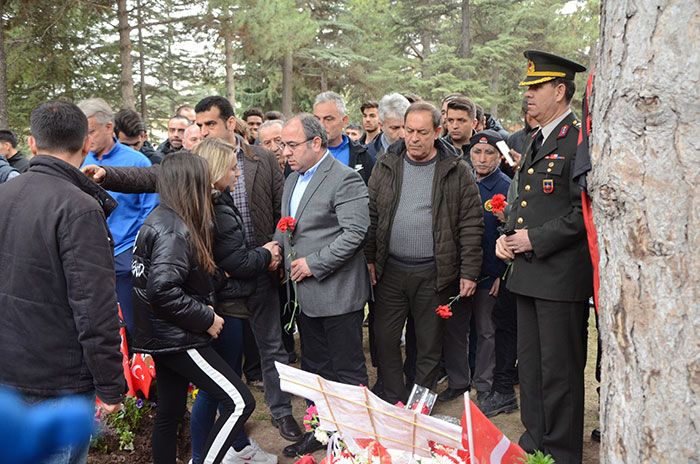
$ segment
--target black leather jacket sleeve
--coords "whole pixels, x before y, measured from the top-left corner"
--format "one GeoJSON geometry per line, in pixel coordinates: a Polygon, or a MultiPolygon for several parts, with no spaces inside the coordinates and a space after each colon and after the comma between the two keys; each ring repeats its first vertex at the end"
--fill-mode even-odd
{"type": "Polygon", "coordinates": [[[228,273],[231,277],[248,279],[265,271],[270,263],[271,255],[267,249],[260,247],[248,249],[246,245],[242,221],[230,206],[225,204],[220,199],[216,202],[215,209],[216,223],[213,255],[217,265],[228,273]]]}
{"type": "Polygon", "coordinates": [[[157,316],[169,321],[182,328],[194,332],[203,333],[211,326],[214,320],[214,310],[184,291],[184,286],[195,258],[187,236],[177,232],[156,234],[151,254],[151,263],[146,292],[148,300],[157,316]]]}

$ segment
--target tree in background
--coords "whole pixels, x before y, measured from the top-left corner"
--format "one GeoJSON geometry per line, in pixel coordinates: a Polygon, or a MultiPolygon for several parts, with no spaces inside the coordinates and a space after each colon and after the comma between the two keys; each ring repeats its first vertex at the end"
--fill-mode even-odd
{"type": "Polygon", "coordinates": [[[324,90],[334,90],[346,96],[349,114],[359,119],[359,103],[391,92],[416,93],[437,103],[449,92],[461,91],[506,122],[519,122],[521,91],[516,85],[523,73],[522,51],[527,48],[544,49],[587,63],[597,38],[599,0],[584,0],[573,3],[566,0],[331,0],[236,0],[120,0],[0,1],[3,26],[0,48],[0,126],[7,110],[10,128],[26,134],[30,110],[49,98],[79,99],[94,96],[104,97],[115,108],[138,106],[150,129],[163,129],[177,106],[196,103],[201,97],[214,93],[228,96],[243,109],[252,106],[289,112],[310,109],[316,94],[324,90]],[[3,63],[7,78],[3,87],[3,63]]]}
{"type": "Polygon", "coordinates": [[[601,33],[593,85],[591,149],[592,175],[588,175],[600,253],[600,327],[602,342],[601,422],[602,426],[601,463],[675,462],[695,462],[699,456],[698,423],[700,416],[700,319],[698,290],[700,286],[700,257],[696,251],[700,241],[700,215],[697,165],[700,161],[699,125],[700,75],[697,47],[700,42],[700,3],[657,0],[642,4],[603,2],[601,33]]]}

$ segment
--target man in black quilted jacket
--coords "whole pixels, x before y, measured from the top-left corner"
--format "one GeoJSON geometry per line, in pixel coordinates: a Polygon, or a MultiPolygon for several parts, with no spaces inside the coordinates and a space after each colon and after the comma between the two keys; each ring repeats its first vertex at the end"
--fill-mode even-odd
{"type": "MultiPolygon", "coordinates": [[[[0,289],[0,383],[18,390],[28,404],[62,403],[70,395],[78,395],[92,401],[98,396],[107,412],[117,411],[125,390],[120,343],[113,254],[113,241],[105,219],[117,204],[106,192],[83,175],[78,169],[89,150],[87,117],[72,103],[51,101],[40,105],[31,115],[30,147],[34,155],[27,173],[0,185],[0,267],[3,271],[0,289]]],[[[61,450],[51,462],[85,462],[89,447],[85,445],[61,450]]]]}

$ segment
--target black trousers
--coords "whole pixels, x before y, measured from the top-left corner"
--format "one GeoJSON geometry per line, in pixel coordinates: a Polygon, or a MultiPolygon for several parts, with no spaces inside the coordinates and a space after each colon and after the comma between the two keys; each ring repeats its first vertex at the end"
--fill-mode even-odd
{"type": "MultiPolygon", "coordinates": [[[[292,312],[288,307],[285,311],[285,306],[287,303],[287,284],[281,284],[278,289],[280,305],[281,323],[282,330],[281,331],[281,336],[285,350],[290,354],[295,352],[295,345],[292,312]],[[285,329],[292,323],[292,327],[288,330],[285,329]]],[[[292,285],[289,286],[290,294],[290,298],[293,302],[295,295],[292,285]]]]}
{"type": "Polygon", "coordinates": [[[495,366],[493,374],[493,383],[492,390],[505,394],[514,393],[514,385],[517,372],[516,364],[517,358],[517,314],[516,297],[506,287],[506,283],[502,282],[499,289],[499,293],[492,314],[495,327],[495,366]]]}
{"type": "Polygon", "coordinates": [[[375,332],[380,366],[384,380],[384,384],[387,401],[394,403],[398,401],[406,402],[409,394],[404,378],[400,346],[400,338],[409,313],[413,316],[415,327],[417,357],[414,383],[434,390],[436,386],[442,349],[443,321],[435,312],[437,305],[447,303],[448,296],[455,294],[456,289],[449,288],[442,292],[435,292],[436,278],[435,265],[413,268],[387,264],[381,279],[375,287],[376,306],[375,319],[375,332]]]}
{"type": "Polygon", "coordinates": [[[586,358],[588,302],[562,302],[543,300],[517,295],[518,329],[518,360],[521,401],[521,417],[525,430],[518,443],[527,453],[538,449],[550,454],[558,464],[580,463],[582,459],[584,396],[584,371],[586,358]]]}
{"type": "Polygon", "coordinates": [[[157,367],[157,378],[158,404],[152,437],[153,463],[158,464],[171,464],[176,462],[177,429],[186,408],[187,392],[190,381],[220,402],[219,416],[212,428],[202,453],[201,464],[219,464],[231,446],[255,408],[255,399],[249,390],[232,368],[214,350],[211,346],[170,354],[153,354],[154,361],[157,367]]]}
{"type": "Polygon", "coordinates": [[[306,371],[317,374],[329,380],[352,385],[368,385],[368,379],[362,341],[363,337],[362,330],[364,311],[360,310],[335,316],[321,317],[310,317],[301,312],[296,316],[300,334],[302,357],[301,368],[306,371]]]}
{"type": "Polygon", "coordinates": [[[259,349],[253,332],[249,320],[245,319],[242,319],[243,357],[243,365],[242,369],[247,382],[262,380],[263,378],[259,349]]]}

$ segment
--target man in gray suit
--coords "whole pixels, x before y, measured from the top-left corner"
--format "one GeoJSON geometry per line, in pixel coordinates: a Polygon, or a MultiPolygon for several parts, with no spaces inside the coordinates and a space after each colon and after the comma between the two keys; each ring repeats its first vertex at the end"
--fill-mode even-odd
{"type": "MultiPolygon", "coordinates": [[[[370,295],[370,281],[366,262],[361,249],[370,226],[368,190],[359,174],[333,157],[328,150],[326,130],[321,123],[310,114],[300,114],[287,121],[283,128],[281,145],[284,157],[294,172],[286,179],[282,199],[282,217],[293,216],[297,222],[290,241],[288,233],[276,232],[275,239],[283,244],[286,270],[289,278],[297,284],[297,295],[300,308],[298,320],[302,345],[302,369],[322,376],[330,380],[356,385],[368,383],[362,344],[363,308],[370,295]]],[[[311,452],[323,446],[309,433],[300,442],[285,448],[284,455],[291,456],[311,452]]]]}

